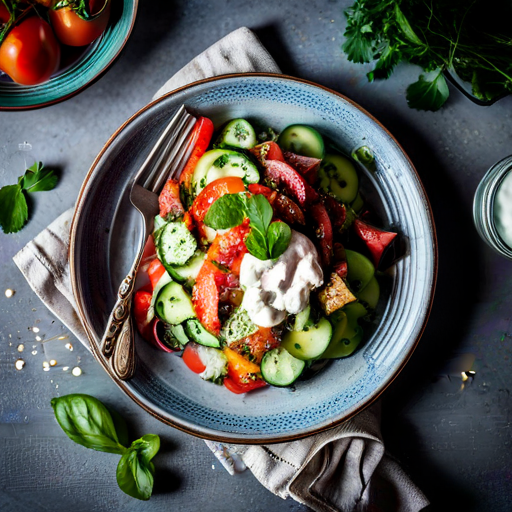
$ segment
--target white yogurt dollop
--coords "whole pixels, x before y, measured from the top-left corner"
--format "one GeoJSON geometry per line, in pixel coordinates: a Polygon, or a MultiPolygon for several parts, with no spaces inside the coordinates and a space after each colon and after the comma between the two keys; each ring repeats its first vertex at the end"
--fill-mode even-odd
{"type": "Polygon", "coordinates": [[[497,231],[504,242],[512,249],[512,171],[509,171],[498,188],[494,200],[494,219],[497,231]]]}
{"type": "Polygon", "coordinates": [[[296,314],[302,311],[308,304],[311,290],[322,285],[323,281],[323,274],[317,251],[313,243],[304,235],[292,230],[292,235],[288,249],[276,260],[260,260],[248,253],[243,258],[240,270],[240,282],[245,291],[241,306],[247,311],[252,322],[260,327],[271,327],[283,321],[288,313],[296,314]]]}

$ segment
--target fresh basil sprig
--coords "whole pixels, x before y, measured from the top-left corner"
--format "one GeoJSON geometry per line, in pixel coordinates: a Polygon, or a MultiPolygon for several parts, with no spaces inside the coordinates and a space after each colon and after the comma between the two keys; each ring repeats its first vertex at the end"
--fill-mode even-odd
{"type": "Polygon", "coordinates": [[[153,434],[148,434],[137,440],[133,441],[129,447],[126,423],[120,415],[114,411],[110,411],[101,401],[89,395],[83,394],[71,394],[52,399],[51,403],[58,423],[69,438],[82,446],[99,451],[118,454],[122,456],[117,468],[116,476],[118,484],[121,490],[132,497],[142,500],[147,500],[151,497],[154,480],[155,469],[151,459],[158,453],[160,446],[160,437],[153,434]]]}
{"type": "Polygon", "coordinates": [[[25,193],[39,192],[52,190],[56,185],[58,178],[54,171],[49,169],[45,169],[41,162],[35,162],[33,166],[26,170],[25,175],[18,177],[18,183],[14,185],[10,185],[0,188],[0,225],[5,233],[15,233],[22,229],[28,219],[28,208],[25,193]]]}
{"type": "Polygon", "coordinates": [[[227,194],[222,196],[213,203],[205,216],[204,223],[214,229],[228,229],[240,225],[247,216],[250,221],[251,231],[245,240],[245,244],[249,252],[256,257],[262,260],[278,258],[288,247],[291,237],[291,229],[285,222],[277,221],[272,223],[273,211],[269,202],[261,193],[249,196],[243,194],[227,194]]]}

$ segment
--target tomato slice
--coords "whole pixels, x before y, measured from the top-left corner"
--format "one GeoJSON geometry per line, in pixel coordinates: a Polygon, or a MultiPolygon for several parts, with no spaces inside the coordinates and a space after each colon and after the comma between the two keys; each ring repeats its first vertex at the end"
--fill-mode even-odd
{"type": "Polygon", "coordinates": [[[310,185],[314,185],[317,178],[318,171],[321,163],[321,159],[299,155],[291,152],[284,152],[284,160],[288,163],[302,175],[310,185]]]}
{"type": "Polygon", "coordinates": [[[264,387],[268,384],[264,380],[260,378],[253,380],[251,380],[245,383],[240,382],[228,375],[229,376],[225,377],[223,382],[226,388],[230,391],[236,394],[242,394],[259,388],[264,387]]]}
{"type": "Polygon", "coordinates": [[[198,352],[197,348],[195,344],[189,342],[185,347],[184,352],[183,350],[182,358],[187,367],[195,373],[199,374],[203,372],[206,368],[201,359],[198,352]]]}
{"type": "Polygon", "coordinates": [[[330,266],[333,250],[333,234],[332,225],[329,216],[325,207],[322,203],[317,203],[311,206],[310,211],[315,224],[315,233],[320,247],[320,251],[323,265],[326,267],[330,266]]]}
{"type": "Polygon", "coordinates": [[[226,194],[232,194],[245,191],[245,186],[241,178],[237,177],[226,177],[213,181],[204,188],[196,198],[193,203],[191,208],[191,212],[194,218],[198,222],[202,222],[204,219],[211,205],[220,197],[226,194]]]}
{"type": "Polygon", "coordinates": [[[285,160],[281,149],[276,142],[269,141],[260,144],[249,150],[260,162],[261,164],[265,166],[265,160],[276,160],[284,162],[285,160]]]}
{"type": "Polygon", "coordinates": [[[240,272],[240,267],[243,257],[248,251],[244,241],[250,232],[249,223],[249,219],[245,219],[241,225],[237,226],[222,234],[218,234],[208,250],[207,256],[210,261],[215,262],[227,268],[238,276],[240,272]]]}
{"type": "Polygon", "coordinates": [[[356,233],[365,243],[372,255],[375,266],[377,267],[386,248],[390,245],[397,235],[398,233],[388,232],[375,227],[359,219],[356,219],[353,226],[356,233]]]}
{"type": "Polygon", "coordinates": [[[88,11],[93,17],[87,21],[78,15],[73,8],[68,6],[57,9],[49,9],[48,12],[52,26],[58,39],[65,45],[78,47],[88,45],[101,36],[107,27],[110,15],[111,5],[111,0],[89,0],[88,5],[88,11]]]}
{"type": "Polygon", "coordinates": [[[142,337],[147,341],[152,342],[153,335],[151,322],[148,322],[147,317],[152,298],[152,293],[145,290],[139,290],[134,294],[133,305],[133,314],[137,328],[142,337]]]}
{"type": "Polygon", "coordinates": [[[174,220],[183,215],[185,211],[180,198],[180,189],[178,181],[170,178],[165,184],[159,196],[158,202],[159,200],[160,216],[165,220],[174,220]]]}
{"type": "Polygon", "coordinates": [[[155,258],[151,263],[148,268],[147,272],[152,286],[152,290],[154,290],[158,282],[162,276],[166,272],[165,268],[158,258],[155,258]]]}
{"type": "Polygon", "coordinates": [[[206,329],[215,335],[219,335],[221,325],[218,314],[219,304],[219,288],[225,278],[225,274],[208,259],[203,264],[200,270],[193,288],[192,299],[195,311],[199,320],[206,329]]]}

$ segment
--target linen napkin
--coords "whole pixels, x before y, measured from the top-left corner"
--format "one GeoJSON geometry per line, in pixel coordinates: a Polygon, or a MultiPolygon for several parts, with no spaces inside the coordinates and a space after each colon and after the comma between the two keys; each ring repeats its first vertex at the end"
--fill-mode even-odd
{"type": "MultiPolygon", "coordinates": [[[[257,479],[268,489],[282,498],[290,497],[318,512],[347,512],[369,510],[387,512],[417,512],[430,503],[397,463],[386,453],[380,431],[380,408],[378,404],[365,410],[352,419],[335,428],[299,441],[263,446],[227,445],[206,441],[207,444],[231,474],[244,469],[244,463],[249,467],[257,479]]],[[[61,215],[14,257],[14,261],[25,276],[31,287],[53,314],[61,320],[86,347],[90,348],[87,336],[76,311],[76,303],[72,293],[68,260],[69,232],[73,208],[61,215]]],[[[155,94],[154,99],[179,87],[203,78],[238,72],[257,72],[280,73],[279,68],[253,32],[243,27],[231,33],[203,52],[168,80],[155,94]]]]}

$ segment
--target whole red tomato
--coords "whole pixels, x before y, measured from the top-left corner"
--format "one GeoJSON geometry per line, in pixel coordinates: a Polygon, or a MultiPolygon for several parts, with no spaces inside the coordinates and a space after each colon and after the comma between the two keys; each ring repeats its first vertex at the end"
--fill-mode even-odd
{"type": "Polygon", "coordinates": [[[59,68],[61,51],[58,43],[49,24],[37,16],[33,16],[25,19],[11,29],[0,46],[0,69],[8,75],[16,82],[23,85],[35,85],[47,81],[59,68]]]}
{"type": "Polygon", "coordinates": [[[89,0],[89,12],[91,16],[99,15],[89,20],[85,20],[78,15],[71,7],[64,7],[56,10],[50,9],[49,12],[50,20],[58,39],[65,45],[78,47],[87,45],[94,41],[103,33],[107,26],[110,16],[111,4],[111,0],[89,0]]]}

